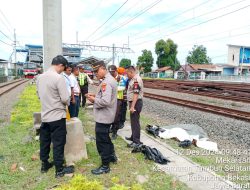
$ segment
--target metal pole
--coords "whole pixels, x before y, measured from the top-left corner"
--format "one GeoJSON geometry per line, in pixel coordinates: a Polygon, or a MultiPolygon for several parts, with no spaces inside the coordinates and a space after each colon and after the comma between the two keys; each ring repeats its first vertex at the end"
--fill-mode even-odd
{"type": "Polygon", "coordinates": [[[244,59],[244,47],[242,47],[242,57],[240,69],[241,69],[240,75],[242,76],[242,67],[244,59]]]}
{"type": "Polygon", "coordinates": [[[14,50],[14,59],[15,73],[16,78],[17,76],[17,65],[16,52],[16,33],[14,28],[14,48],[13,46],[14,50]]]}
{"type": "Polygon", "coordinates": [[[51,64],[52,59],[56,56],[58,55],[62,55],[62,7],[61,0],[43,0],[43,65],[44,71],[48,70],[51,64]]]}
{"type": "Polygon", "coordinates": [[[112,62],[114,66],[115,58],[115,45],[113,43],[112,52],[112,62]]]}
{"type": "Polygon", "coordinates": [[[78,31],[76,31],[76,44],[78,44],[78,31]]]}

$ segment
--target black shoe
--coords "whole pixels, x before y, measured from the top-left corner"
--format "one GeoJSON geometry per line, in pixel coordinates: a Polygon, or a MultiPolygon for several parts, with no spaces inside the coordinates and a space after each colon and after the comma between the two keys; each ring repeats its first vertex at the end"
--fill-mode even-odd
{"type": "Polygon", "coordinates": [[[126,140],[132,141],[132,137],[125,137],[126,140]]]}
{"type": "Polygon", "coordinates": [[[99,168],[91,170],[92,174],[97,175],[104,174],[105,173],[109,173],[110,171],[110,167],[105,165],[100,166],[99,168]]]}
{"type": "Polygon", "coordinates": [[[41,172],[41,173],[45,173],[49,171],[48,170],[52,167],[53,167],[53,163],[51,163],[47,161],[43,162],[42,161],[41,172]]]}
{"type": "Polygon", "coordinates": [[[114,133],[112,135],[112,140],[116,140],[117,139],[117,135],[118,134],[114,133]]]}
{"type": "Polygon", "coordinates": [[[111,162],[114,164],[117,164],[118,159],[116,155],[114,154],[112,154],[110,161],[111,162]]]}
{"type": "Polygon", "coordinates": [[[141,143],[136,143],[132,142],[132,143],[127,145],[127,147],[131,148],[135,148],[140,146],[141,145],[143,144],[141,143]]]}
{"type": "Polygon", "coordinates": [[[74,166],[70,166],[66,167],[62,167],[57,169],[56,167],[56,172],[55,176],[56,178],[63,177],[65,174],[69,174],[74,173],[74,166]]]}

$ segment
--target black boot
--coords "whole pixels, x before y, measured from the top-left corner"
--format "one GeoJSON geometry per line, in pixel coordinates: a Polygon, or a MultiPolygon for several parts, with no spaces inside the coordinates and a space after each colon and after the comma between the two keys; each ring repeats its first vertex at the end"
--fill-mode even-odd
{"type": "Polygon", "coordinates": [[[56,171],[55,176],[57,178],[62,177],[66,174],[69,174],[74,173],[74,166],[70,166],[66,167],[60,166],[62,167],[56,167],[56,171]]]}
{"type": "Polygon", "coordinates": [[[53,168],[53,163],[51,163],[47,161],[42,161],[41,172],[42,173],[46,173],[52,166],[53,168]]]}
{"type": "Polygon", "coordinates": [[[111,157],[110,162],[114,163],[112,164],[117,164],[118,159],[116,155],[115,154],[114,152],[111,157]]]}
{"type": "Polygon", "coordinates": [[[125,137],[126,140],[133,141],[132,137],[125,137]]]}
{"type": "Polygon", "coordinates": [[[98,168],[91,170],[92,174],[97,175],[104,174],[105,173],[109,173],[110,171],[110,167],[107,165],[103,165],[98,168]]]}

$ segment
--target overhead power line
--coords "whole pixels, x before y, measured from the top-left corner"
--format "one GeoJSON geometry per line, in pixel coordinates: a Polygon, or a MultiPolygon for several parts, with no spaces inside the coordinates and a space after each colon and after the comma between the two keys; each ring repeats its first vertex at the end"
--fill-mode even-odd
{"type": "MultiPolygon", "coordinates": [[[[223,7],[221,7],[217,9],[207,12],[193,18],[187,19],[178,23],[176,23],[170,26],[164,27],[167,28],[169,29],[171,27],[176,27],[176,26],[187,22],[201,17],[207,15],[211,14],[212,13],[220,11],[227,8],[243,2],[247,0],[241,0],[241,1],[233,3],[223,7]]],[[[144,36],[137,38],[134,40],[143,38],[148,37],[148,35],[144,35],[144,36]]],[[[156,33],[157,32],[153,32],[152,34],[156,33]]]]}
{"type": "MultiPolygon", "coordinates": [[[[248,6],[245,6],[233,11],[220,15],[211,19],[209,19],[200,23],[193,25],[190,26],[180,30],[176,31],[164,36],[164,37],[176,34],[190,29],[201,25],[207,23],[211,21],[216,20],[220,18],[224,17],[237,12],[242,10],[248,8],[250,5],[246,5],[248,6]]],[[[149,40],[142,42],[141,43],[133,44],[134,46],[139,45],[150,42],[155,40],[155,36],[154,39],[149,40]]]]}
{"type": "Polygon", "coordinates": [[[156,1],[144,9],[132,18],[126,21],[120,25],[114,28],[105,34],[98,38],[93,41],[94,42],[103,38],[104,37],[105,37],[118,30],[128,24],[135,19],[144,13],[149,10],[162,1],[163,0],[158,0],[156,1]]]}
{"type": "Polygon", "coordinates": [[[0,41],[0,42],[4,44],[12,47],[12,45],[5,42],[1,40],[0,41]]]}
{"type": "Polygon", "coordinates": [[[7,38],[13,42],[13,40],[8,36],[0,30],[0,34],[1,33],[7,38]]]}
{"type": "MultiPolygon", "coordinates": [[[[200,44],[209,42],[216,41],[229,38],[233,38],[236,37],[250,34],[250,32],[247,32],[243,33],[235,35],[228,36],[219,38],[211,39],[212,40],[207,40],[196,43],[195,44],[200,44]]],[[[193,45],[194,43],[191,43],[187,44],[181,45],[182,47],[187,46],[193,45]]]]}
{"type": "MultiPolygon", "coordinates": [[[[209,2],[210,1],[212,0],[208,0],[195,6],[186,10],[183,10],[185,11],[178,13],[180,14],[175,15],[163,20],[157,24],[155,24],[149,27],[149,29],[156,27],[159,25],[164,23],[168,21],[176,18],[184,14],[197,8],[209,2]]],[[[141,32],[137,32],[139,33],[136,33],[132,36],[134,37],[138,35],[139,34],[141,34],[141,32]]]]}
{"type": "Polygon", "coordinates": [[[129,0],[126,0],[112,15],[100,26],[91,34],[87,37],[88,39],[92,36],[102,27],[117,13],[128,1],[129,0]]]}
{"type": "Polygon", "coordinates": [[[5,26],[12,35],[13,28],[7,18],[3,12],[3,10],[2,12],[0,8],[0,12],[3,17],[5,19],[6,23],[4,21],[4,20],[3,21],[0,17],[0,19],[5,26]],[[7,26],[8,23],[9,26],[7,26]]]}
{"type": "MultiPolygon", "coordinates": [[[[113,23],[117,23],[117,20],[121,20],[123,17],[128,16],[129,16],[129,14],[140,2],[140,0],[137,0],[134,4],[125,10],[124,11],[118,18],[115,18],[117,19],[113,21],[113,22],[109,24],[111,26],[115,24],[113,23]]],[[[107,26],[99,33],[101,33],[107,29],[107,28],[110,29],[110,28],[111,27],[107,26]]]]}

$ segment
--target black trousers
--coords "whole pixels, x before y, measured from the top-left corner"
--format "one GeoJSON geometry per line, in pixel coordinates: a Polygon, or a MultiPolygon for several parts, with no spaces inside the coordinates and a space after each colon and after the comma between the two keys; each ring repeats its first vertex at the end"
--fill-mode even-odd
{"type": "MultiPolygon", "coordinates": [[[[140,123],[140,113],[142,109],[143,103],[144,102],[140,99],[138,99],[135,105],[135,110],[137,110],[133,113],[130,112],[130,117],[132,133],[131,137],[134,143],[141,143],[140,138],[140,128],[141,130],[140,123]]],[[[133,102],[129,102],[129,107],[131,107],[131,103],[133,102]]]]}
{"type": "Polygon", "coordinates": [[[80,106],[82,103],[82,107],[84,107],[86,103],[86,99],[85,94],[89,93],[88,92],[88,85],[83,85],[85,86],[80,86],[80,88],[81,92],[79,96],[80,100],[80,106]]]}
{"type": "Polygon", "coordinates": [[[66,120],[67,119],[63,118],[61,120],[45,123],[44,122],[41,124],[40,133],[40,157],[41,161],[47,161],[49,158],[50,149],[51,141],[53,144],[53,158],[56,168],[59,168],[63,166],[64,158],[64,147],[66,143],[66,133],[67,135],[66,126],[66,120]]]}
{"type": "Polygon", "coordinates": [[[115,134],[117,134],[118,128],[119,130],[121,115],[121,108],[123,100],[119,100],[118,98],[117,103],[117,108],[115,117],[114,122],[112,125],[112,132],[115,134]]]}
{"type": "Polygon", "coordinates": [[[123,100],[122,103],[121,107],[121,111],[119,112],[121,112],[120,121],[120,125],[124,125],[124,124],[126,120],[127,105],[127,100],[123,100]]]}
{"type": "Polygon", "coordinates": [[[109,165],[110,162],[113,154],[115,154],[114,146],[111,140],[109,135],[109,131],[111,124],[104,124],[96,122],[95,130],[96,136],[96,145],[98,152],[101,157],[102,163],[104,165],[109,165]]]}

